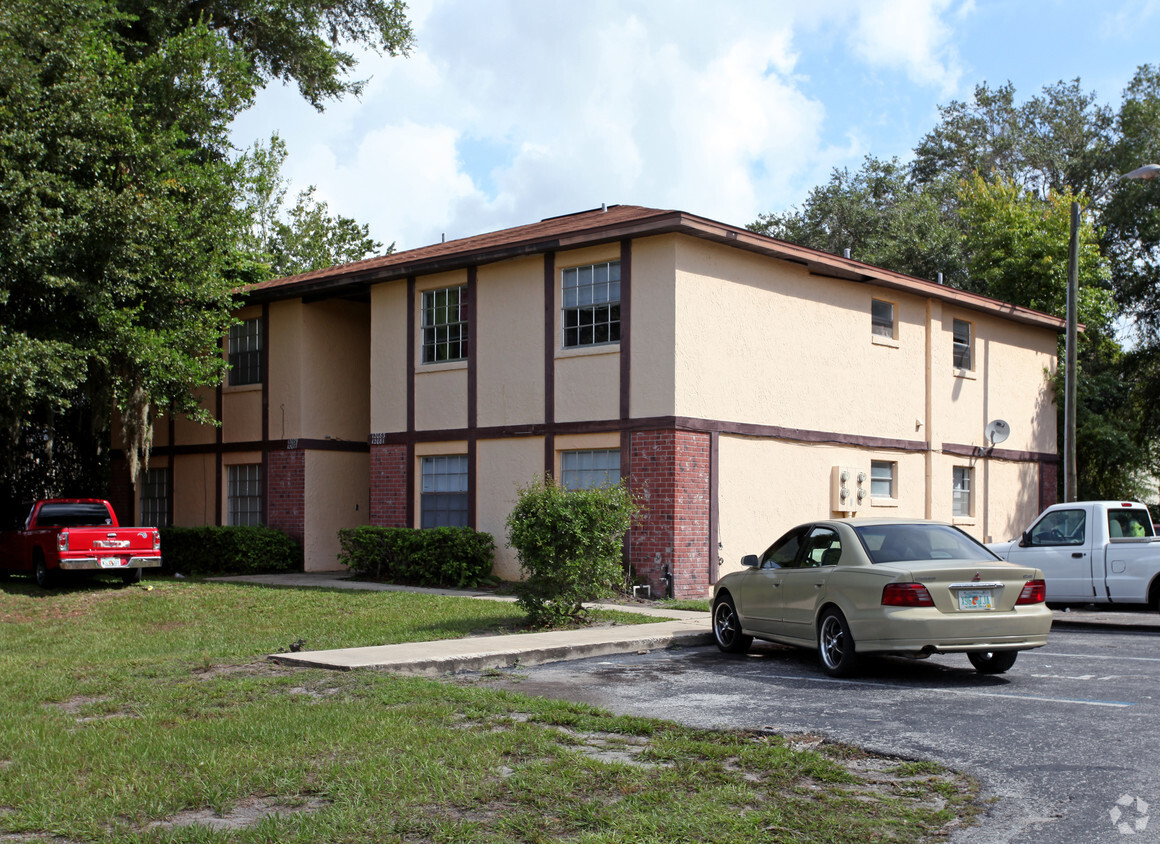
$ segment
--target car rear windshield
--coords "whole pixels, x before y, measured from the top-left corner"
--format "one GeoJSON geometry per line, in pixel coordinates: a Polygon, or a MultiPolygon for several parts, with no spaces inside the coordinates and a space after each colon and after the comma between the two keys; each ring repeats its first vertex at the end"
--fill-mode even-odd
{"type": "Polygon", "coordinates": [[[905,561],[944,560],[995,560],[999,559],[981,544],[957,528],[948,525],[934,524],[875,524],[853,527],[873,563],[885,563],[905,561]]]}
{"type": "Polygon", "coordinates": [[[54,503],[42,505],[37,516],[37,527],[107,526],[112,523],[108,509],[103,503],[54,503]]]}

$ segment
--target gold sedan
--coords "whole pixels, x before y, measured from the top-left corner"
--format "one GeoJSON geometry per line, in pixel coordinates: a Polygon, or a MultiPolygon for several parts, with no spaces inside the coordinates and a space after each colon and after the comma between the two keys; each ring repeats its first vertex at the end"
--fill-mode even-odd
{"type": "Polygon", "coordinates": [[[860,655],[873,653],[925,658],[934,653],[965,653],[979,673],[1003,673],[1013,665],[1019,651],[1044,646],[1053,616],[1045,603],[1045,584],[1041,570],[1004,562],[959,528],[936,522],[895,519],[823,520],[791,529],[760,556],[748,555],[742,559],[743,570],[723,576],[714,589],[713,628],[717,646],[725,652],[745,652],[755,638],[818,650],[822,669],[831,676],[847,676],[854,672],[860,655]]]}

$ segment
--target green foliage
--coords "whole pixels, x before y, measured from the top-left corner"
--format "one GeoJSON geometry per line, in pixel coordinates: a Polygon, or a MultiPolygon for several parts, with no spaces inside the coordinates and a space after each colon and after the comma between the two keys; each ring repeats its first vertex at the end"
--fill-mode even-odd
{"type": "Polygon", "coordinates": [[[583,604],[605,596],[624,581],[622,558],[623,538],[641,509],[623,482],[609,487],[566,491],[549,476],[519,490],[518,501],[506,520],[510,546],[517,551],[523,579],[517,586],[517,599],[535,626],[547,626],[584,618],[583,604]]]}
{"type": "Polygon", "coordinates": [[[363,525],[355,528],[340,529],[339,536],[341,550],[338,561],[354,570],[374,578],[396,583],[449,588],[474,588],[490,580],[494,562],[495,541],[490,534],[466,528],[433,528],[424,530],[363,525]]]}
{"type": "MultiPolygon", "coordinates": [[[[198,388],[220,384],[223,364],[217,350],[231,319],[235,288],[256,278],[256,264],[236,249],[247,222],[235,206],[240,175],[229,140],[230,125],[268,79],[295,80],[313,105],[360,88],[347,78],[355,59],[337,47],[343,41],[394,55],[408,51],[412,37],[401,0],[203,0],[171,3],[154,0],[9,0],[0,6],[0,239],[0,377],[7,388],[0,395],[0,498],[27,498],[68,492],[101,493],[106,483],[112,407],[123,419],[122,439],[134,475],[149,453],[156,407],[208,421],[197,401],[198,388]]],[[[330,219],[325,206],[308,198],[303,205],[304,225],[330,219]]]]}
{"type": "MultiPolygon", "coordinates": [[[[370,237],[368,224],[359,224],[352,218],[330,215],[328,203],[315,200],[313,185],[300,192],[295,205],[288,209],[284,208],[287,181],[281,176],[281,167],[287,155],[286,145],[275,132],[267,146],[257,141],[239,160],[242,171],[242,212],[251,223],[242,236],[242,249],[266,265],[267,277],[282,277],[363,259],[377,255],[383,244],[370,237]]],[[[392,243],[383,254],[390,254],[395,247],[392,243]]]]}
{"type": "Polygon", "coordinates": [[[206,526],[202,527],[166,527],[160,529],[163,565],[166,570],[189,576],[221,576],[301,571],[303,567],[303,550],[301,545],[281,531],[265,526],[206,526]]]}

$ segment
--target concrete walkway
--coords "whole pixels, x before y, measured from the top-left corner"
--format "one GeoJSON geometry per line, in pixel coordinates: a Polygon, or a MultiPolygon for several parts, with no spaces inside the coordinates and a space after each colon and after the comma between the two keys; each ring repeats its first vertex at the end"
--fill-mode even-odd
{"type": "MultiPolygon", "coordinates": [[[[616,610],[671,619],[654,623],[618,625],[561,631],[476,637],[333,650],[270,654],[268,658],[281,664],[342,670],[371,669],[435,677],[454,672],[512,668],[587,657],[648,651],[676,646],[690,647],[713,644],[708,613],[663,609],[645,604],[636,605],[590,604],[592,608],[616,610]]],[[[218,581],[251,583],[282,587],[347,589],[369,591],[402,591],[512,602],[514,598],[477,590],[455,590],[400,586],[349,580],[344,572],[328,573],[304,573],[213,578],[218,581]]]]}
{"type": "MultiPolygon", "coordinates": [[[[479,637],[343,649],[272,654],[268,658],[281,664],[344,670],[361,668],[430,676],[456,672],[514,668],[558,661],[605,655],[641,652],[677,646],[691,647],[713,644],[708,613],[661,609],[647,604],[595,604],[589,606],[661,617],[673,620],[635,625],[619,625],[563,631],[479,637]]],[[[479,590],[456,590],[409,587],[350,580],[346,572],[326,572],[226,577],[213,580],[298,588],[325,588],[371,591],[404,591],[502,601],[515,601],[510,597],[479,590]]],[[[1144,611],[1107,611],[1091,607],[1054,612],[1053,629],[1082,628],[1130,629],[1155,633],[1160,632],[1160,614],[1144,611]]]]}

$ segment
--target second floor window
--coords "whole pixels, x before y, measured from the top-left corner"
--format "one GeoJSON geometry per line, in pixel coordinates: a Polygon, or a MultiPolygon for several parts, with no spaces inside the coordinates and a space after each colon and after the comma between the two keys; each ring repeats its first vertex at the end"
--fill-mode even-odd
{"type": "Polygon", "coordinates": [[[895,330],[894,307],[893,303],[879,300],[872,299],[872,334],[893,340],[895,330]]]}
{"type": "Polygon", "coordinates": [[[228,382],[231,386],[261,383],[261,363],[262,343],[261,320],[255,317],[229,327],[229,362],[230,368],[228,382]]]}
{"type": "Polygon", "coordinates": [[[613,261],[564,269],[562,273],[563,329],[563,348],[572,348],[620,342],[620,261],[613,261]]]}
{"type": "Polygon", "coordinates": [[[468,355],[468,291],[466,285],[422,292],[422,363],[427,364],[466,360],[468,355]]]}
{"type": "Polygon", "coordinates": [[[972,362],[972,325],[967,321],[955,319],[953,323],[953,364],[956,369],[967,370],[973,369],[972,362]]]}
{"type": "Polygon", "coordinates": [[[895,498],[895,463],[884,461],[871,461],[871,497],[890,499],[895,498]]]}
{"type": "Polygon", "coordinates": [[[972,513],[972,471],[971,467],[958,466],[953,468],[953,516],[960,517],[970,517],[972,513]]]}

